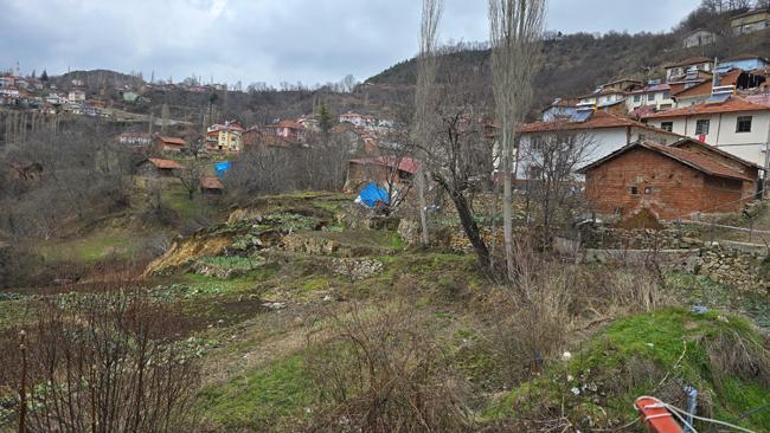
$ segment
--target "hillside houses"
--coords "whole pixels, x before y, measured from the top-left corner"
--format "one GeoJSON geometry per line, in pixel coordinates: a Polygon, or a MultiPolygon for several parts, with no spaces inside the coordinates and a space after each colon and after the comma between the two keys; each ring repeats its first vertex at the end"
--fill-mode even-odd
{"type": "Polygon", "coordinates": [[[669,144],[684,138],[681,135],[653,127],[625,116],[620,116],[604,111],[587,111],[583,108],[576,118],[537,122],[523,125],[519,130],[520,137],[519,150],[515,172],[517,179],[526,179],[530,177],[530,169],[538,140],[548,140],[552,139],[570,141],[578,140],[582,142],[574,144],[582,149],[581,163],[586,164],[596,161],[632,142],[644,139],[652,139],[660,143],[669,144]]]}
{"type": "Polygon", "coordinates": [[[750,102],[738,96],[728,96],[720,99],[690,106],[651,114],[644,117],[648,125],[697,139],[761,166],[765,166],[770,138],[770,106],[750,102]]]}
{"type": "Polygon", "coordinates": [[[730,24],[733,31],[736,35],[748,34],[770,29],[770,9],[755,9],[736,16],[731,19],[730,24]]]}

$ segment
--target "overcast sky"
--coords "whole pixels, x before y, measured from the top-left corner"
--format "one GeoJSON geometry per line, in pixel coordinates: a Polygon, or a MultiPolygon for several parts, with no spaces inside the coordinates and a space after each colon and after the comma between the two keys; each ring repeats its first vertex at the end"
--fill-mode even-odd
{"type": "MultiPolygon", "coordinates": [[[[221,82],[265,82],[277,85],[283,81],[310,84],[339,80],[349,73],[361,81],[399,61],[412,57],[416,51],[420,0],[0,0],[0,68],[9,68],[19,62],[24,72],[46,68],[51,75],[69,70],[104,68],[125,72],[141,71],[148,80],[153,70],[157,79],[173,78],[175,82],[194,74],[221,82]]],[[[677,24],[701,0],[550,0],[547,29],[564,32],[665,31],[677,24]]],[[[483,41],[487,37],[486,0],[447,0],[440,37],[444,40],[483,41]]]]}

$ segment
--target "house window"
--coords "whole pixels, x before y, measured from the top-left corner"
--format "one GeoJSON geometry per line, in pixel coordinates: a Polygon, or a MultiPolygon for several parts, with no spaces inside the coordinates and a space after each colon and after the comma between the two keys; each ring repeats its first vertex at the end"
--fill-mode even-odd
{"type": "Polygon", "coordinates": [[[710,120],[706,119],[701,119],[703,120],[697,120],[696,125],[696,135],[707,135],[709,134],[710,124],[710,120]]]}
{"type": "Polygon", "coordinates": [[[641,95],[635,95],[633,100],[636,104],[637,103],[641,102],[641,95]]]}
{"type": "Polygon", "coordinates": [[[648,102],[653,102],[655,99],[655,94],[653,93],[651,93],[647,95],[647,98],[648,102]]]}
{"type": "Polygon", "coordinates": [[[666,91],[664,92],[663,93],[663,99],[670,99],[670,91],[666,91]]]}
{"type": "Polygon", "coordinates": [[[633,195],[638,195],[639,193],[638,187],[635,186],[631,186],[633,187],[630,187],[630,194],[633,195]]]}
{"type": "Polygon", "coordinates": [[[752,116],[741,116],[737,118],[736,133],[746,133],[751,132],[752,124],[752,116]]]}
{"type": "Polygon", "coordinates": [[[662,122],[661,125],[661,129],[666,131],[671,132],[673,129],[673,122],[662,122]]]}

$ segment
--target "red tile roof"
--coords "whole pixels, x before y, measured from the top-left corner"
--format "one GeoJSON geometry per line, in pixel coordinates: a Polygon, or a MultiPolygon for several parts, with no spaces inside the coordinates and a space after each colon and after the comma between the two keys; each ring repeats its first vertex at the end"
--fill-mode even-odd
{"type": "Polygon", "coordinates": [[[281,120],[277,125],[278,129],[279,128],[298,129],[297,130],[304,128],[299,123],[293,120],[281,120]]]}
{"type": "Polygon", "coordinates": [[[184,169],[184,166],[175,161],[171,160],[162,159],[156,158],[149,158],[149,160],[153,165],[159,169],[184,169]]]}
{"type": "Polygon", "coordinates": [[[758,111],[770,111],[770,106],[753,103],[739,97],[734,96],[722,103],[706,103],[698,104],[687,107],[669,110],[648,115],[644,117],[645,119],[660,118],[686,117],[707,114],[713,114],[733,112],[758,111]]]}
{"type": "Polygon", "coordinates": [[[660,133],[679,136],[681,135],[655,128],[627,117],[620,116],[604,111],[596,111],[589,120],[582,122],[575,122],[567,120],[559,120],[548,122],[536,122],[523,125],[519,128],[519,133],[532,133],[551,132],[573,130],[584,130],[634,127],[649,130],[653,130],[660,133]]]}
{"type": "MultiPolygon", "coordinates": [[[[683,98],[687,97],[710,96],[713,89],[713,81],[707,80],[700,84],[682,90],[674,94],[675,97],[683,98]]],[[[720,78],[720,86],[735,85],[743,71],[739,69],[733,69],[721,77],[720,78]]]]}
{"type": "Polygon", "coordinates": [[[708,150],[709,151],[748,167],[764,170],[764,168],[755,163],[743,159],[731,153],[725,151],[717,147],[692,138],[686,138],[671,144],[670,147],[680,148],[686,145],[695,145],[708,150]]]}
{"type": "Polygon", "coordinates": [[[186,144],[184,139],[176,137],[172,137],[160,136],[159,139],[163,144],[174,145],[179,146],[183,146],[186,144]]]}
{"type": "Polygon", "coordinates": [[[200,178],[200,184],[201,188],[205,189],[220,190],[224,189],[224,185],[217,177],[213,176],[205,176],[200,178]]]}
{"type": "Polygon", "coordinates": [[[363,165],[379,165],[394,168],[398,164],[398,170],[413,174],[417,173],[421,167],[421,163],[418,161],[410,157],[403,157],[399,158],[394,156],[382,156],[378,157],[354,159],[350,160],[351,163],[363,165]]]}
{"type": "Polygon", "coordinates": [[[667,146],[644,140],[636,142],[628,145],[608,155],[581,169],[580,172],[584,173],[635,148],[643,148],[668,157],[701,172],[712,176],[749,181],[753,180],[747,177],[741,172],[733,168],[723,164],[703,154],[685,149],[676,147],[667,146]]]}

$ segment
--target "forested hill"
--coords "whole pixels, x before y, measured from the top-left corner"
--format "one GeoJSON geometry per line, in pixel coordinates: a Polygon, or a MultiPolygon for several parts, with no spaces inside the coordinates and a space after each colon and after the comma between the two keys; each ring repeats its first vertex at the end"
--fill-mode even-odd
{"type": "MultiPolygon", "coordinates": [[[[702,10],[696,10],[671,32],[658,34],[642,33],[633,35],[614,32],[602,35],[595,35],[586,33],[552,36],[544,43],[544,66],[536,80],[536,96],[535,107],[542,108],[556,97],[574,97],[590,92],[600,84],[616,78],[654,79],[663,77],[663,64],[695,56],[717,57],[723,59],[748,53],[770,58],[770,30],[743,36],[732,36],[729,25],[729,17],[741,11],[717,14],[702,10]],[[694,30],[704,27],[720,35],[717,44],[684,50],[682,42],[684,37],[694,30]]],[[[485,79],[490,79],[489,49],[459,47],[443,57],[439,80],[446,80],[450,71],[471,76],[481,72],[485,79]]],[[[414,84],[416,79],[416,60],[412,59],[400,63],[367,80],[372,85],[414,84]]]]}

